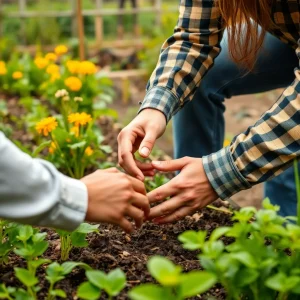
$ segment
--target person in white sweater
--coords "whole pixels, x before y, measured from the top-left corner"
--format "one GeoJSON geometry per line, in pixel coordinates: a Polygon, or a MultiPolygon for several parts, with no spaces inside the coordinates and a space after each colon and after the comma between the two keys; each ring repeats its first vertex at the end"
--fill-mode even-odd
{"type": "Polygon", "coordinates": [[[116,224],[129,233],[133,231],[134,227],[128,218],[134,220],[137,227],[141,226],[145,217],[149,214],[150,210],[145,188],[142,182],[123,173],[114,168],[103,170],[99,170],[79,180],[72,179],[62,174],[49,162],[39,159],[34,159],[20,150],[0,132],[0,218],[33,225],[57,228],[72,231],[84,221],[116,224]]]}

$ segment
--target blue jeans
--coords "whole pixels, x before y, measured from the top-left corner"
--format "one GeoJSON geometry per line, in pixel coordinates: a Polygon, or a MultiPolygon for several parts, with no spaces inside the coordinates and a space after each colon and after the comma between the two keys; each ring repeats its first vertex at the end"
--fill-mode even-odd
{"type": "MultiPolygon", "coordinates": [[[[220,55],[216,58],[215,63],[211,70],[205,76],[195,94],[193,100],[189,103],[178,113],[173,117],[174,139],[174,155],[176,159],[184,156],[199,157],[210,154],[219,150],[223,145],[225,124],[223,115],[225,110],[224,100],[239,95],[259,93],[286,87],[292,83],[294,79],[294,68],[298,66],[299,62],[294,50],[269,34],[266,36],[263,49],[260,51],[254,73],[247,74],[232,61],[229,57],[227,43],[227,36],[225,32],[221,45],[222,50],[220,55]]],[[[265,190],[266,196],[270,198],[271,202],[281,206],[280,214],[285,216],[288,215],[296,215],[296,194],[293,168],[290,168],[280,175],[265,184],[265,190]]]]}

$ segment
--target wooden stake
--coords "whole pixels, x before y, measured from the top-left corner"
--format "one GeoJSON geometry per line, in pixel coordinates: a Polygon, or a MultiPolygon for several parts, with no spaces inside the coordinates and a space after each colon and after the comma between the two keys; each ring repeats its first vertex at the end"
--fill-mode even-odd
{"type": "Polygon", "coordinates": [[[85,55],[84,36],[84,25],[82,11],[82,5],[81,0],[77,0],[77,17],[78,29],[79,47],[79,52],[80,60],[85,60],[85,55]]]}

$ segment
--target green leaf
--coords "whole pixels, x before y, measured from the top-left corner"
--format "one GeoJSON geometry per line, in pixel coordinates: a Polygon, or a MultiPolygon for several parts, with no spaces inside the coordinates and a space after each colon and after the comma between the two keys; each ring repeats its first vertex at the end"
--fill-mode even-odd
{"type": "Polygon", "coordinates": [[[212,233],[209,239],[211,242],[214,241],[218,240],[219,238],[223,236],[229,231],[230,231],[231,227],[220,227],[216,229],[212,232],[212,233]]]}
{"type": "Polygon", "coordinates": [[[89,234],[87,233],[98,232],[99,232],[99,225],[94,225],[87,223],[81,223],[77,229],[74,231],[76,232],[89,234]]]}
{"type": "Polygon", "coordinates": [[[164,297],[165,292],[163,287],[148,283],[149,284],[144,284],[136,287],[131,290],[128,295],[130,299],[135,300],[154,300],[171,299],[173,298],[164,297]]]}
{"type": "Polygon", "coordinates": [[[89,282],[83,282],[79,287],[77,291],[77,296],[80,298],[87,300],[98,300],[101,294],[101,290],[100,289],[89,282]]]}
{"type": "Polygon", "coordinates": [[[36,243],[33,245],[34,251],[33,256],[36,257],[41,256],[47,249],[49,245],[49,243],[45,241],[41,241],[41,242],[36,243]]]}
{"type": "Polygon", "coordinates": [[[201,249],[205,241],[207,233],[204,231],[198,231],[200,232],[192,231],[185,231],[185,232],[179,235],[178,239],[182,244],[183,242],[183,248],[190,250],[194,250],[201,249]]]}
{"type": "Polygon", "coordinates": [[[105,273],[101,271],[93,270],[89,270],[91,271],[86,271],[86,275],[89,281],[94,285],[100,289],[107,289],[107,277],[105,273]]]}
{"type": "Polygon", "coordinates": [[[67,146],[71,149],[75,149],[82,148],[86,145],[86,141],[81,141],[83,142],[80,142],[69,145],[67,146]]]}
{"type": "Polygon", "coordinates": [[[65,292],[66,291],[64,291],[61,289],[54,289],[56,290],[52,290],[50,294],[53,296],[55,296],[63,298],[67,298],[67,296],[65,292]]]}
{"type": "Polygon", "coordinates": [[[31,287],[37,284],[38,283],[38,279],[27,270],[22,268],[14,268],[16,276],[25,286],[30,287],[31,287]]]}
{"type": "Polygon", "coordinates": [[[235,284],[240,287],[242,287],[247,286],[255,281],[259,277],[260,273],[254,269],[246,268],[241,270],[237,273],[235,284]]]}
{"type": "Polygon", "coordinates": [[[88,265],[84,263],[80,262],[65,262],[60,266],[62,267],[62,271],[63,275],[66,275],[72,272],[72,270],[76,267],[81,267],[86,270],[91,270],[92,268],[88,265]]]}
{"type": "Polygon", "coordinates": [[[71,233],[71,241],[73,246],[76,247],[84,247],[88,246],[88,242],[86,240],[86,233],[81,233],[76,231],[71,233]]]}
{"type": "Polygon", "coordinates": [[[22,241],[25,242],[29,240],[33,234],[33,227],[28,225],[23,225],[25,226],[21,226],[19,230],[19,234],[18,234],[17,238],[22,241]]]}
{"type": "Polygon", "coordinates": [[[33,151],[32,156],[33,157],[37,157],[40,152],[43,151],[43,150],[51,145],[51,139],[50,141],[46,141],[42,143],[33,151]]]}
{"type": "Polygon", "coordinates": [[[112,148],[108,145],[101,145],[99,146],[100,150],[101,150],[105,153],[108,154],[112,153],[112,148]]]}
{"type": "Polygon", "coordinates": [[[300,281],[300,277],[298,276],[287,276],[283,273],[281,272],[273,276],[266,280],[265,285],[266,283],[266,286],[274,290],[285,293],[295,288],[299,285],[300,281]]]}
{"type": "Polygon", "coordinates": [[[56,128],[52,133],[52,135],[57,142],[60,146],[61,147],[66,144],[67,144],[67,140],[69,136],[69,133],[65,130],[60,128],[56,128]]]}
{"type": "Polygon", "coordinates": [[[231,257],[237,260],[241,263],[248,267],[252,268],[256,268],[257,266],[257,264],[255,260],[251,254],[245,251],[240,251],[242,252],[232,253],[230,255],[231,257]]]}
{"type": "Polygon", "coordinates": [[[48,259],[39,259],[37,260],[30,261],[29,260],[28,265],[31,267],[35,269],[36,269],[40,266],[44,264],[50,263],[52,261],[48,259]]]}
{"type": "Polygon", "coordinates": [[[149,271],[154,278],[160,283],[165,286],[175,286],[179,283],[180,279],[181,267],[177,266],[174,264],[169,260],[163,257],[157,256],[155,256],[149,259],[147,266],[149,271]]]}
{"type": "Polygon", "coordinates": [[[192,297],[205,292],[211,288],[217,281],[217,276],[212,273],[211,273],[204,271],[192,271],[187,274],[185,274],[181,275],[181,281],[180,285],[181,289],[181,295],[183,298],[187,298],[192,297]]]}
{"type": "Polygon", "coordinates": [[[109,285],[109,290],[111,291],[107,291],[109,295],[113,296],[117,296],[120,292],[126,285],[126,276],[124,272],[119,268],[116,269],[111,271],[107,276],[107,281],[109,285]]]}
{"type": "Polygon", "coordinates": [[[47,235],[47,234],[46,232],[42,233],[39,232],[34,234],[32,239],[34,243],[35,242],[40,242],[45,240],[47,235]]]}

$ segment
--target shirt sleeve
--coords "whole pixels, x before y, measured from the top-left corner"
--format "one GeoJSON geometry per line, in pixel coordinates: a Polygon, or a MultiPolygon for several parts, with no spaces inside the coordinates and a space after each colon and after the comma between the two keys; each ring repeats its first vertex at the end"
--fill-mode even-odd
{"type": "Polygon", "coordinates": [[[56,170],[56,169],[51,163],[41,160],[32,158],[21,151],[0,132],[0,217],[17,222],[30,224],[40,226],[45,226],[54,227],[70,231],[76,229],[83,221],[86,214],[88,197],[86,186],[80,181],[65,176],[56,170]]]}
{"type": "Polygon", "coordinates": [[[192,99],[194,93],[196,88],[207,71],[213,64],[214,59],[220,52],[220,43],[223,31],[220,11],[215,5],[215,0],[181,0],[179,11],[179,18],[173,34],[163,45],[161,51],[158,63],[147,85],[147,93],[141,107],[140,111],[146,108],[153,108],[159,110],[165,114],[167,121],[188,101],[192,99]]]}
{"type": "Polygon", "coordinates": [[[254,185],[268,180],[278,175],[292,165],[293,161],[300,158],[300,70],[295,70],[296,80],[283,93],[277,102],[262,116],[258,122],[243,133],[235,137],[230,146],[223,149],[213,154],[203,157],[204,168],[207,176],[211,184],[221,199],[225,199],[242,190],[250,188],[254,185]]]}

